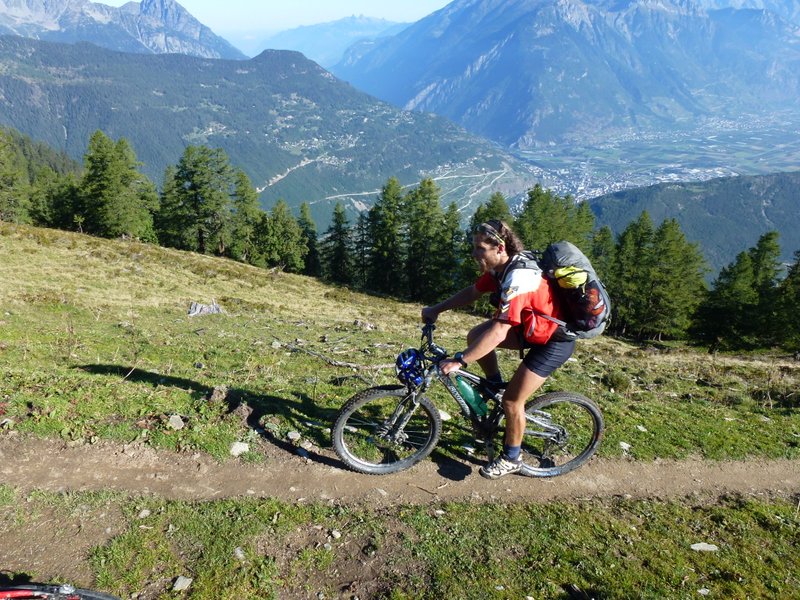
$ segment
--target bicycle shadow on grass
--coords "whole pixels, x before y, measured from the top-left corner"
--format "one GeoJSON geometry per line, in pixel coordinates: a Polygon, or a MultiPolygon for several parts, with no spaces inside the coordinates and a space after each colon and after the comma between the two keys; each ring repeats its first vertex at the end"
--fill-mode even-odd
{"type": "Polygon", "coordinates": [[[223,403],[226,414],[234,413],[240,417],[245,425],[276,447],[290,454],[298,455],[326,465],[340,467],[340,462],[313,450],[306,450],[283,438],[276,432],[278,428],[272,421],[279,417],[302,432],[303,437],[312,441],[315,448],[330,446],[330,440],[323,434],[333,418],[333,411],[318,408],[308,396],[294,394],[297,400],[255,392],[246,388],[226,388],[209,386],[192,379],[162,374],[124,365],[90,364],[73,367],[91,374],[105,376],[117,376],[126,382],[176,388],[188,391],[196,402],[218,402],[223,403]]]}
{"type": "MultiPolygon", "coordinates": [[[[224,402],[226,414],[236,413],[245,425],[275,447],[291,455],[295,455],[323,465],[346,469],[345,465],[336,457],[317,450],[331,447],[329,430],[336,415],[337,410],[321,408],[305,393],[295,392],[286,397],[268,395],[245,388],[227,388],[223,391],[218,387],[210,386],[189,378],[166,375],[129,366],[108,364],[87,364],[74,367],[90,374],[105,376],[115,376],[126,382],[182,389],[190,393],[196,402],[224,402]],[[313,442],[310,448],[302,448],[280,435],[275,419],[282,419],[300,432],[302,437],[313,442]]],[[[476,463],[475,459],[455,442],[442,438],[439,448],[433,452],[430,459],[435,463],[441,476],[452,481],[460,481],[471,475],[473,468],[469,463],[476,463]]]]}
{"type": "MultiPolygon", "coordinates": [[[[429,457],[437,466],[437,470],[442,477],[453,481],[462,481],[471,474],[472,469],[467,463],[470,459],[467,453],[462,451],[459,457],[464,460],[459,461],[440,450],[447,450],[452,454],[459,455],[457,446],[451,444],[449,440],[441,439],[437,447],[429,457]]],[[[348,469],[338,458],[333,460],[327,457],[314,456],[309,453],[309,458],[342,469],[348,469]]],[[[297,403],[302,407],[315,406],[314,400],[304,393],[294,393],[297,403]]],[[[326,422],[332,425],[338,411],[329,411],[330,415],[326,422]]],[[[326,443],[330,445],[330,440],[326,437],[326,443]]]]}

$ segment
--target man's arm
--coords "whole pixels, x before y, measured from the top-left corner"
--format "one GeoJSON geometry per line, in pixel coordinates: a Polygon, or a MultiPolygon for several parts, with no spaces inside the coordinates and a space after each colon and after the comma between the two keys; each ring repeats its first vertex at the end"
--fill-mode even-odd
{"type": "Polygon", "coordinates": [[[435,322],[441,312],[467,306],[475,302],[482,294],[474,284],[461,290],[449,298],[433,306],[422,308],[422,319],[426,322],[435,322]]]}
{"type": "MultiPolygon", "coordinates": [[[[464,350],[460,357],[464,362],[469,364],[475,362],[495,349],[507,338],[512,327],[510,323],[496,320],[492,320],[490,326],[464,350]]],[[[445,375],[463,366],[460,361],[453,359],[449,359],[440,363],[440,367],[445,375]]]]}

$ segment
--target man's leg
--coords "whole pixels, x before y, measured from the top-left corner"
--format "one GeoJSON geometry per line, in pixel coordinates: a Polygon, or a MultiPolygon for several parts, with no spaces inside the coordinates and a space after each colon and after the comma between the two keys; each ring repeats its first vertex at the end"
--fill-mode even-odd
{"type": "MultiPolygon", "coordinates": [[[[486,377],[491,381],[500,380],[500,372],[497,354],[494,350],[477,361],[481,367],[486,377]]],[[[500,348],[519,350],[520,346],[519,334],[516,328],[512,328],[507,337],[499,346],[500,348]]],[[[467,343],[470,344],[484,333],[492,324],[492,320],[488,320],[474,327],[467,335],[467,343]]]]}
{"type": "Polygon", "coordinates": [[[569,358],[574,350],[575,341],[567,342],[550,342],[543,346],[534,346],[528,352],[509,383],[503,395],[503,407],[506,423],[503,453],[490,463],[480,469],[480,475],[492,479],[520,471],[521,466],[520,453],[526,424],[525,403],[540,388],[551,374],[569,358]]]}
{"type": "Polygon", "coordinates": [[[523,464],[520,456],[521,446],[526,424],[525,412],[524,408],[526,401],[548,379],[529,370],[525,365],[521,364],[509,383],[503,395],[503,408],[505,415],[505,432],[503,452],[492,461],[479,469],[480,476],[490,479],[496,479],[505,475],[519,472],[523,464]]]}
{"type": "Polygon", "coordinates": [[[503,395],[503,406],[506,422],[504,443],[508,447],[519,449],[521,445],[525,428],[525,404],[528,398],[532,395],[543,385],[547,378],[539,375],[528,369],[524,364],[521,364],[509,383],[503,395]]]}

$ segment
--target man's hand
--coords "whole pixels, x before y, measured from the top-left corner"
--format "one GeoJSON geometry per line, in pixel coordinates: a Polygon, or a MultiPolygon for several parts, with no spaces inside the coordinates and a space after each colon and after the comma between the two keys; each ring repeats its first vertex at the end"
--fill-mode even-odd
{"type": "Polygon", "coordinates": [[[438,318],[439,314],[433,307],[423,307],[421,314],[422,320],[425,323],[435,323],[438,318]]]}
{"type": "Polygon", "coordinates": [[[441,371],[445,376],[461,368],[462,364],[458,361],[453,359],[446,359],[439,362],[439,367],[441,371]]]}

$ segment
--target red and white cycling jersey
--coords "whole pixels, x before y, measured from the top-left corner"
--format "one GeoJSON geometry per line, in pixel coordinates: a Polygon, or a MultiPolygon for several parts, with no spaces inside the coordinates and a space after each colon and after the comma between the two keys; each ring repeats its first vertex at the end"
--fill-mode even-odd
{"type": "Polygon", "coordinates": [[[558,328],[558,324],[541,316],[546,315],[561,319],[561,312],[555,301],[550,282],[542,276],[541,271],[534,269],[512,269],[500,283],[494,274],[484,273],[475,283],[476,288],[483,293],[500,292],[500,302],[493,319],[508,323],[514,326],[521,326],[526,341],[533,344],[545,344],[558,328]]]}

